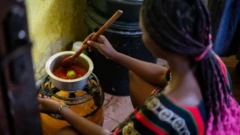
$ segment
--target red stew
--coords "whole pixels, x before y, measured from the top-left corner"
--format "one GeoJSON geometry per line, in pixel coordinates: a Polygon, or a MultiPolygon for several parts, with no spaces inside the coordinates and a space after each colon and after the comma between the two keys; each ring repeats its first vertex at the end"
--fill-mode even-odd
{"type": "Polygon", "coordinates": [[[79,78],[83,76],[87,73],[87,70],[84,69],[76,66],[72,66],[68,68],[69,69],[63,68],[61,67],[56,70],[55,70],[53,74],[58,77],[62,79],[74,79],[79,78]],[[67,75],[67,71],[69,70],[73,70],[76,74],[75,78],[69,78],[67,75]]]}

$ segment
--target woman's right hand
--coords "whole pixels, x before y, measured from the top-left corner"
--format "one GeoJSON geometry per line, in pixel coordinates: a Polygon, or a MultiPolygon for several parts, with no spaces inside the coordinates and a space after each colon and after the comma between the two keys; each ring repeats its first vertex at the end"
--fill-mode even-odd
{"type": "MultiPolygon", "coordinates": [[[[91,47],[98,49],[99,52],[104,55],[107,59],[111,59],[112,60],[116,57],[117,57],[118,52],[113,48],[111,44],[105,36],[101,35],[100,35],[96,41],[92,41],[91,39],[94,34],[94,33],[90,34],[85,40],[86,44],[90,46],[91,47]]],[[[90,50],[91,52],[91,49],[90,50]]]]}
{"type": "Polygon", "coordinates": [[[60,105],[65,104],[60,102],[59,102],[52,99],[49,98],[51,97],[44,96],[43,98],[41,94],[39,94],[37,98],[39,103],[38,107],[39,107],[40,112],[49,114],[53,114],[57,113],[59,106],[62,106],[60,105]]]}

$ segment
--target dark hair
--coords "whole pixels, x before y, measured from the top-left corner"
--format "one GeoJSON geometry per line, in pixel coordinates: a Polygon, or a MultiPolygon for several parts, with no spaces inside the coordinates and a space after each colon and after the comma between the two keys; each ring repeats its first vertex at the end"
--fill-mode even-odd
{"type": "Polygon", "coordinates": [[[221,61],[218,56],[215,55],[213,51],[209,51],[205,56],[199,60],[193,59],[198,57],[212,44],[211,33],[210,16],[206,7],[202,0],[144,0],[141,13],[143,22],[147,32],[151,39],[158,44],[161,49],[176,53],[191,58],[195,67],[195,77],[198,79],[206,109],[208,122],[207,134],[226,133],[226,130],[229,134],[234,133],[239,133],[240,131],[236,126],[237,122],[233,122],[232,119],[238,115],[236,119],[240,120],[239,116],[238,103],[232,98],[230,89],[227,82],[227,77],[223,73],[222,68],[224,65],[221,61]],[[235,110],[236,114],[232,114],[235,110]]]}

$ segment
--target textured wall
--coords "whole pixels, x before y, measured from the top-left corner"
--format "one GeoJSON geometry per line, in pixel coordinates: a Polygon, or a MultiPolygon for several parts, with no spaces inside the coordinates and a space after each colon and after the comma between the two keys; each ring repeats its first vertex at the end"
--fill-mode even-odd
{"type": "Polygon", "coordinates": [[[74,41],[84,39],[87,33],[86,28],[84,24],[84,9],[86,0],[26,0],[27,9],[28,13],[28,21],[29,25],[30,37],[33,42],[33,49],[32,49],[34,64],[35,77],[37,80],[42,77],[45,73],[45,67],[44,69],[45,64],[49,57],[57,52],[62,51],[66,49],[66,47],[70,47],[74,41]]]}
{"type": "Polygon", "coordinates": [[[207,6],[208,4],[208,0],[204,0],[206,4],[207,6]]]}

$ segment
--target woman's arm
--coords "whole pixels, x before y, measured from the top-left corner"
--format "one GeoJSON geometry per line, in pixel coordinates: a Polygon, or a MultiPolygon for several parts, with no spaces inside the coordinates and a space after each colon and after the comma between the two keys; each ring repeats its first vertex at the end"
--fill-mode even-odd
{"type": "Polygon", "coordinates": [[[61,116],[75,129],[80,133],[84,135],[110,135],[111,132],[107,131],[109,130],[104,129],[100,126],[80,116],[74,112],[69,108],[63,108],[60,112],[61,116]]]}
{"type": "Polygon", "coordinates": [[[97,49],[102,54],[107,58],[114,61],[114,62],[118,63],[132,71],[142,78],[144,80],[149,83],[153,85],[166,85],[165,73],[166,73],[167,68],[164,67],[159,65],[147,62],[142,61],[128,56],[124,54],[120,53],[116,51],[105,37],[101,35],[96,42],[92,41],[88,41],[93,35],[94,34],[90,34],[86,39],[88,45],[97,49]]]}
{"type": "Polygon", "coordinates": [[[126,55],[121,53],[117,52],[115,56],[115,57],[112,58],[113,61],[122,65],[135,73],[144,80],[149,83],[153,85],[160,86],[165,86],[167,82],[166,78],[165,77],[165,73],[166,75],[167,68],[160,65],[159,65],[152,63],[139,60],[126,55]]]}
{"type": "MultiPolygon", "coordinates": [[[[60,113],[63,118],[79,133],[85,135],[108,135],[111,133],[94,123],[80,116],[74,112],[69,108],[67,107],[63,107],[65,108],[60,109],[60,113]]],[[[39,106],[40,112],[50,114],[55,114],[61,105],[65,104],[57,101],[51,99],[45,96],[46,97],[41,97],[41,95],[38,96],[39,106]]]]}

